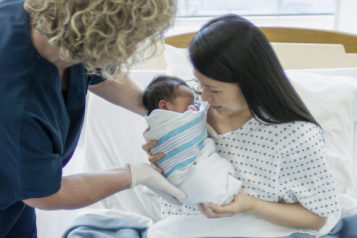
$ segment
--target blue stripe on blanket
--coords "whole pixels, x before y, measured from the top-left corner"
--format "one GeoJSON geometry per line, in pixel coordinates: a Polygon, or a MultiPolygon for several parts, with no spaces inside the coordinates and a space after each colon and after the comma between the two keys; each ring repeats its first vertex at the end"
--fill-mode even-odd
{"type": "Polygon", "coordinates": [[[152,147],[151,150],[153,150],[157,147],[158,147],[163,143],[165,142],[171,138],[181,133],[182,133],[198,124],[204,119],[205,114],[203,112],[199,117],[192,121],[177,128],[171,131],[156,141],[158,142],[156,146],[152,147]]]}
{"type": "MultiPolygon", "coordinates": [[[[175,117],[170,119],[170,123],[166,123],[165,125],[157,125],[154,130],[157,138],[158,136],[162,136],[157,139],[157,145],[150,149],[152,154],[156,154],[162,152],[166,155],[164,158],[156,162],[158,166],[163,170],[163,174],[166,178],[174,172],[187,166],[193,162],[200,153],[203,147],[203,143],[201,143],[207,136],[207,130],[206,113],[204,107],[201,105],[199,112],[188,111],[182,116],[175,117]],[[178,126],[174,124],[179,123],[178,126]]],[[[153,113],[152,116],[156,116],[153,113]]]]}
{"type": "Polygon", "coordinates": [[[167,154],[174,149],[182,145],[195,138],[195,137],[199,137],[201,135],[202,131],[207,131],[206,124],[203,120],[202,122],[179,134],[171,138],[160,146],[157,147],[153,150],[150,151],[154,154],[157,154],[158,152],[162,152],[165,154],[167,154]]]}
{"type": "MultiPolygon", "coordinates": [[[[176,165],[170,170],[166,173],[165,173],[162,175],[166,178],[170,176],[174,171],[181,169],[185,167],[189,164],[196,159],[199,154],[199,153],[197,154],[197,155],[176,165]]],[[[204,142],[205,141],[201,141],[198,146],[199,146],[199,152],[202,150],[204,142]]]]}
{"type": "Polygon", "coordinates": [[[166,178],[175,171],[183,168],[189,164],[198,156],[202,149],[203,145],[203,140],[206,136],[207,133],[206,124],[200,134],[181,146],[179,146],[164,155],[166,157],[157,162],[157,164],[163,170],[163,174],[166,178]],[[190,153],[185,153],[188,149],[192,149],[190,153]],[[166,162],[168,162],[163,167],[162,164],[166,162]]]}
{"type": "Polygon", "coordinates": [[[189,141],[182,145],[177,147],[169,152],[165,154],[165,157],[157,162],[158,164],[159,165],[170,159],[177,154],[195,146],[199,143],[206,137],[207,131],[206,126],[204,126],[204,127],[200,134],[189,141]]]}

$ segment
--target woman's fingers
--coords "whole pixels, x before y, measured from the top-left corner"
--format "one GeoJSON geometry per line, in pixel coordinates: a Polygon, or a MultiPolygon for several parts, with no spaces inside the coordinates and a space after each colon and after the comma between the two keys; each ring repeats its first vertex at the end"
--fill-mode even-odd
{"type": "Polygon", "coordinates": [[[160,173],[162,174],[162,170],[154,163],[150,163],[152,167],[160,173]]]}
{"type": "MultiPolygon", "coordinates": [[[[162,173],[162,170],[157,166],[156,162],[164,157],[164,155],[165,154],[161,153],[154,155],[153,156],[150,150],[150,149],[156,145],[157,145],[157,141],[156,140],[152,140],[147,142],[142,145],[142,149],[147,153],[149,157],[149,161],[152,167],[158,171],[160,173],[162,173]]],[[[150,130],[150,127],[148,127],[143,133],[143,135],[150,130]]]]}
{"type": "Polygon", "coordinates": [[[162,152],[160,153],[159,153],[155,155],[150,156],[149,159],[150,163],[155,163],[159,160],[163,159],[164,158],[164,154],[162,152]]]}
{"type": "Polygon", "coordinates": [[[245,201],[242,197],[243,196],[247,196],[242,188],[240,188],[240,190],[238,194],[234,196],[233,201],[230,203],[224,206],[218,206],[213,204],[209,204],[206,206],[205,204],[201,203],[199,204],[199,208],[202,213],[207,217],[210,218],[227,217],[231,217],[235,214],[239,212],[240,212],[242,204],[242,200],[245,201]]]}
{"type": "MultiPolygon", "coordinates": [[[[153,141],[149,141],[145,143],[142,145],[142,149],[149,155],[147,156],[151,156],[152,155],[150,149],[151,148],[157,144],[157,141],[155,140],[151,140],[153,141]]],[[[147,127],[143,133],[144,138],[145,136],[145,135],[150,129],[150,127],[148,127],[148,129],[147,127]]]]}
{"type": "MultiPolygon", "coordinates": [[[[164,155],[165,154],[161,153],[154,155],[153,156],[150,150],[153,146],[157,145],[157,141],[156,140],[152,140],[147,142],[142,145],[142,149],[147,153],[149,157],[148,159],[152,167],[158,171],[160,173],[162,173],[162,170],[157,166],[156,162],[161,159],[164,158],[164,155]]],[[[148,127],[147,132],[149,129],[148,127]]]]}
{"type": "Polygon", "coordinates": [[[229,204],[225,206],[219,206],[211,204],[208,204],[208,208],[209,208],[214,212],[218,214],[226,214],[231,213],[232,207],[230,205],[232,204],[229,204]]]}
{"type": "Polygon", "coordinates": [[[150,148],[154,147],[157,143],[157,141],[155,140],[151,140],[153,141],[149,141],[145,143],[142,145],[142,149],[150,156],[152,156],[150,149],[150,148]]]}
{"type": "Polygon", "coordinates": [[[209,211],[209,210],[204,204],[200,203],[199,205],[199,209],[206,217],[210,218],[214,218],[214,213],[213,215],[211,211],[209,211]]]}
{"type": "Polygon", "coordinates": [[[162,170],[158,167],[160,166],[157,166],[156,162],[164,157],[164,154],[162,153],[160,153],[149,157],[149,161],[153,168],[154,168],[160,173],[162,173],[162,170]]]}
{"type": "Polygon", "coordinates": [[[219,214],[215,212],[210,210],[207,206],[201,203],[200,205],[199,203],[199,208],[202,213],[207,217],[210,218],[214,218],[223,217],[222,214],[219,214]]]}
{"type": "Polygon", "coordinates": [[[159,160],[163,158],[164,158],[164,154],[162,153],[158,153],[160,154],[153,155],[149,157],[149,161],[152,167],[156,169],[159,173],[162,173],[162,171],[156,163],[159,160]]]}
{"type": "Polygon", "coordinates": [[[222,207],[210,204],[208,205],[209,207],[201,203],[199,206],[200,210],[206,217],[211,218],[230,217],[234,215],[236,213],[232,213],[230,209],[228,208],[225,207],[227,206],[222,207]]]}

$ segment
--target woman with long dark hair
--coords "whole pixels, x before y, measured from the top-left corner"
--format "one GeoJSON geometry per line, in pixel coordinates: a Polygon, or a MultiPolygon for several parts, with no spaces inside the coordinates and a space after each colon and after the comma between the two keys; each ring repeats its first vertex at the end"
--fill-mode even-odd
{"type": "MultiPolygon", "coordinates": [[[[250,214],[277,225],[294,228],[298,231],[313,234],[308,230],[317,230],[324,227],[327,234],[332,228],[330,222],[326,222],[329,216],[339,213],[333,178],[325,158],[323,131],[306,107],[288,80],[270,44],[262,32],[248,20],[236,15],[227,15],[208,21],[193,38],[189,46],[189,55],[194,68],[194,74],[198,80],[195,91],[201,90],[201,99],[207,102],[208,133],[215,141],[217,152],[231,162],[235,170],[234,177],[242,182],[242,187],[232,203],[222,207],[211,204],[199,204],[199,211],[194,208],[170,208],[162,202],[163,217],[174,214],[203,214],[209,218],[230,217],[238,213],[250,214]]],[[[164,156],[159,154],[150,157],[150,161],[154,162],[164,156]]],[[[143,148],[151,146],[148,142],[143,148]]]]}

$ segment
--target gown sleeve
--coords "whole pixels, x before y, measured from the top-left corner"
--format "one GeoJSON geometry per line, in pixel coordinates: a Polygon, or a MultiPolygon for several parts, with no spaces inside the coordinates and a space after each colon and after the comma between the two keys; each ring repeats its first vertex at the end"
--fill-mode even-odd
{"type": "Polygon", "coordinates": [[[277,133],[280,135],[276,143],[280,144],[277,154],[280,160],[279,187],[278,191],[279,195],[279,202],[294,203],[298,202],[307,209],[320,216],[326,217],[340,210],[339,209],[336,197],[335,184],[329,167],[326,160],[324,145],[324,135],[322,130],[315,124],[307,122],[294,122],[282,127],[277,133]]]}

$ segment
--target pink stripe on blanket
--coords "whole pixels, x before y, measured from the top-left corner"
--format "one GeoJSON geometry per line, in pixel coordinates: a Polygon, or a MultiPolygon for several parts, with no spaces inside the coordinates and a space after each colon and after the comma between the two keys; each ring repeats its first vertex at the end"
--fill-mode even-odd
{"type": "MultiPolygon", "coordinates": [[[[205,122],[197,125],[199,126],[196,131],[187,137],[186,138],[182,138],[176,142],[172,144],[168,147],[162,150],[163,151],[157,151],[156,153],[156,147],[155,149],[155,153],[153,150],[152,153],[155,154],[161,152],[163,152],[165,154],[169,152],[173,149],[178,147],[179,146],[184,144],[191,140],[200,134],[201,134],[205,126],[205,122]]],[[[182,133],[179,135],[186,136],[181,134],[184,134],[182,133]]]]}
{"type": "Polygon", "coordinates": [[[161,150],[165,149],[165,147],[169,146],[173,141],[177,141],[181,140],[180,138],[184,137],[188,134],[190,134],[190,133],[198,128],[202,127],[206,122],[204,120],[197,124],[193,127],[173,137],[157,147],[152,150],[152,153],[155,154],[161,152],[161,150]]]}
{"type": "Polygon", "coordinates": [[[197,150],[198,146],[194,146],[196,147],[190,147],[192,148],[183,151],[170,158],[166,161],[161,164],[160,163],[160,168],[164,169],[165,168],[170,165],[170,164],[175,163],[176,160],[183,156],[184,157],[183,160],[188,159],[186,156],[188,155],[186,154],[193,153],[197,150]]]}
{"type": "Polygon", "coordinates": [[[175,161],[174,161],[170,164],[164,169],[163,168],[164,173],[168,172],[170,170],[175,166],[180,163],[188,159],[198,155],[199,154],[199,150],[198,148],[194,148],[197,150],[192,151],[183,157],[175,161]]]}

